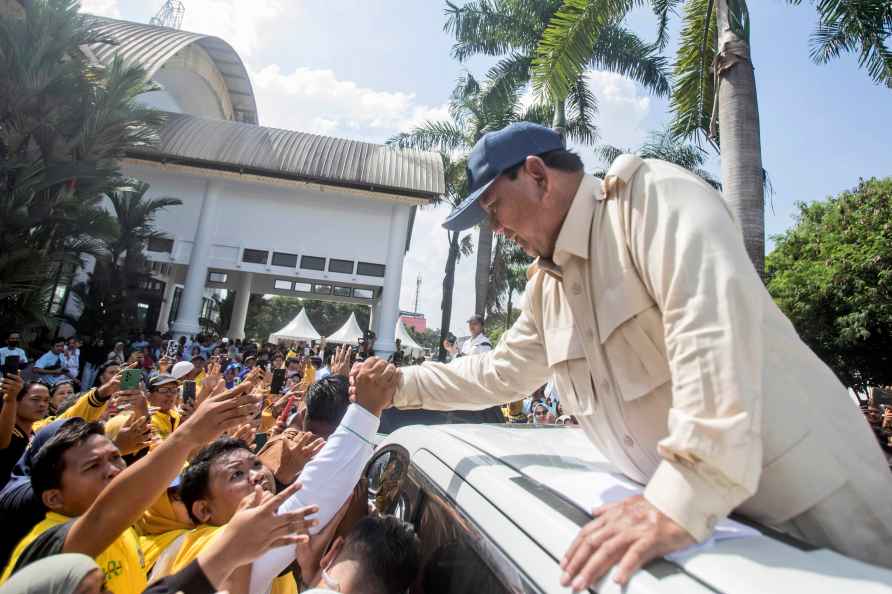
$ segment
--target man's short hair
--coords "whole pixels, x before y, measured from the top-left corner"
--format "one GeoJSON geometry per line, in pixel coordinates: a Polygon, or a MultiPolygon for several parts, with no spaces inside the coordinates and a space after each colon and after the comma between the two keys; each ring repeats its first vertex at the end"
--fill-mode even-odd
{"type": "Polygon", "coordinates": [[[334,375],[315,382],[308,388],[305,398],[307,420],[328,422],[334,426],[338,425],[345,414],[349,405],[349,384],[346,378],[338,375],[334,375]]]}
{"type": "Polygon", "coordinates": [[[395,517],[385,516],[368,516],[359,521],[347,536],[343,549],[338,558],[357,562],[360,569],[360,582],[367,585],[366,591],[375,594],[390,594],[406,591],[415,580],[421,565],[420,541],[411,524],[395,517]]]}
{"type": "Polygon", "coordinates": [[[73,418],[63,424],[52,438],[47,441],[35,456],[31,471],[31,481],[34,492],[38,499],[48,490],[60,488],[62,476],[65,469],[65,462],[64,455],[67,451],[84,443],[93,435],[104,435],[104,426],[99,421],[87,422],[80,418],[73,418]]]}
{"type": "Polygon", "coordinates": [[[243,449],[251,451],[243,441],[230,437],[221,437],[199,451],[180,475],[179,497],[185,506],[191,518],[196,525],[202,522],[193,515],[192,508],[196,501],[207,498],[210,481],[210,469],[213,463],[220,457],[234,451],[243,449]]]}
{"type": "MultiPolygon", "coordinates": [[[[538,155],[543,161],[547,167],[565,172],[578,172],[584,170],[584,165],[580,157],[571,151],[564,149],[558,149],[538,155]]],[[[520,163],[504,171],[503,174],[512,180],[516,179],[519,171],[526,161],[520,163]]]]}

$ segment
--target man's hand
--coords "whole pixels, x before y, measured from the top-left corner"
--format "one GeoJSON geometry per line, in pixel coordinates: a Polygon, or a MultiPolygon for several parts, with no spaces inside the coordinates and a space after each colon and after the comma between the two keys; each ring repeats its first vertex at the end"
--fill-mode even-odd
{"type": "Polygon", "coordinates": [[[120,451],[122,455],[126,455],[137,452],[147,447],[151,444],[153,435],[148,416],[141,416],[135,413],[132,413],[120,430],[114,440],[114,444],[120,451]]]}
{"type": "Polygon", "coordinates": [[[254,396],[248,393],[252,385],[246,381],[231,390],[209,397],[197,407],[193,414],[180,428],[176,433],[180,433],[198,447],[202,447],[213,440],[226,431],[233,430],[241,424],[249,422],[251,417],[258,411],[258,401],[254,396]]]}
{"type": "Polygon", "coordinates": [[[2,389],[3,395],[3,402],[12,406],[17,406],[17,397],[24,385],[24,381],[18,373],[14,374],[6,374],[0,382],[0,389],[2,389]]]}
{"type": "Polygon", "coordinates": [[[615,503],[608,504],[592,510],[595,519],[582,528],[560,563],[564,573],[560,581],[563,587],[571,586],[574,593],[592,586],[615,565],[619,566],[614,580],[621,585],[627,584],[632,574],[649,561],[694,544],[695,540],[688,532],[656,508],[642,496],[636,495],[615,503]]]}
{"type": "Polygon", "coordinates": [[[307,506],[292,512],[277,514],[276,511],[283,502],[301,488],[300,483],[295,483],[274,496],[266,493],[257,485],[254,492],[243,500],[235,514],[218,536],[211,540],[198,557],[198,563],[212,584],[219,588],[225,580],[236,568],[250,563],[272,548],[296,545],[309,542],[308,530],[318,524],[318,520],[309,520],[305,518],[318,512],[318,506],[307,506]]]}
{"type": "Polygon", "coordinates": [[[378,417],[382,411],[392,405],[393,400],[399,381],[399,372],[395,366],[375,357],[370,357],[361,364],[355,365],[350,375],[350,399],[378,417]]]}
{"type": "Polygon", "coordinates": [[[347,376],[350,372],[352,361],[352,348],[348,345],[337,346],[333,357],[330,369],[332,375],[340,375],[347,376]]]}
{"type": "Polygon", "coordinates": [[[312,458],[325,446],[325,439],[315,437],[311,432],[299,432],[294,429],[287,429],[284,434],[281,464],[276,475],[277,480],[284,484],[289,484],[312,458]]]}

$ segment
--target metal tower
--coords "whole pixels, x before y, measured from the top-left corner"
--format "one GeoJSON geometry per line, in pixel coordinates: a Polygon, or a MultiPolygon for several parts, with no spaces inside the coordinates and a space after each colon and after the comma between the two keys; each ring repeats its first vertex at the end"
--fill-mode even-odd
{"type": "Polygon", "coordinates": [[[417,277],[416,284],[416,292],[414,306],[414,312],[419,312],[419,299],[422,281],[422,275],[419,273],[417,277]]]}
{"type": "Polygon", "coordinates": [[[151,18],[150,23],[152,25],[166,27],[176,29],[180,29],[185,11],[184,3],[179,0],[166,0],[163,5],[155,16],[151,18]]]}

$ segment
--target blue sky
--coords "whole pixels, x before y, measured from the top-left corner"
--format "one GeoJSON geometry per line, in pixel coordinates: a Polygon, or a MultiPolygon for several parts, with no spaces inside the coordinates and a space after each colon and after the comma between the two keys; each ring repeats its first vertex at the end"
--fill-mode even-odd
{"type": "MultiPolygon", "coordinates": [[[[262,124],[378,142],[423,120],[446,117],[445,103],[457,77],[465,67],[481,77],[491,60],[478,59],[462,66],[448,55],[453,40],[443,31],[445,1],[433,0],[186,0],[185,29],[218,35],[236,47],[252,74],[262,124]]],[[[810,62],[808,41],[816,23],[816,12],[809,2],[795,8],[780,0],[750,0],[752,47],[760,109],[763,161],[776,190],[766,211],[766,232],[773,236],[792,225],[796,202],[817,200],[855,186],[860,178],[891,175],[892,90],[874,85],[850,54],[822,67],[810,62]]],[[[668,120],[668,101],[649,95],[630,81],[608,73],[593,72],[589,80],[601,106],[599,122],[604,143],[636,147],[650,131],[662,128],[668,120]]],[[[442,207],[419,213],[412,246],[405,263],[401,304],[405,309],[413,306],[416,275],[423,274],[420,308],[434,327],[439,325],[440,286],[446,251],[445,235],[437,227],[444,214],[442,207]]],[[[162,0],[86,0],[84,10],[146,23],[162,0]]],[[[452,329],[460,332],[473,307],[473,258],[459,265],[452,329]]],[[[627,24],[648,39],[653,39],[653,17],[644,11],[636,11],[627,24]]],[[[597,164],[589,147],[579,148],[588,165],[597,164]]],[[[719,172],[719,160],[712,158],[709,169],[719,172]]],[[[666,50],[671,59],[675,38],[666,50]]]]}

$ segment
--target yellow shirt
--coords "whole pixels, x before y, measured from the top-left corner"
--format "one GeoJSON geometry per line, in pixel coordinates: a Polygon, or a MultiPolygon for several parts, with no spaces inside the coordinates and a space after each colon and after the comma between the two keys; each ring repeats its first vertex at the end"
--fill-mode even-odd
{"type": "Polygon", "coordinates": [[[162,440],[167,438],[179,425],[180,417],[179,413],[174,408],[166,412],[158,410],[152,416],[151,421],[151,425],[162,440]]]}
{"type": "MultiPolygon", "coordinates": [[[[142,554],[136,534],[132,528],[127,528],[108,548],[94,559],[105,575],[107,589],[114,594],[141,594],[147,586],[146,571],[142,554]]],[[[72,518],[53,512],[48,512],[45,519],[36,525],[19,543],[13,552],[0,580],[0,585],[8,580],[22,553],[45,531],[55,526],[69,522],[72,518]]]]}
{"type": "Polygon", "coordinates": [[[32,426],[32,431],[36,433],[41,428],[57,419],[68,418],[81,418],[88,422],[99,420],[106,407],[107,401],[100,401],[98,398],[98,393],[97,389],[93,388],[79,397],[77,401],[60,415],[52,416],[47,417],[36,422],[32,426]]]}
{"type": "MultiPolygon", "coordinates": [[[[222,527],[202,525],[186,533],[181,545],[171,565],[164,575],[172,575],[183,569],[198,557],[201,552],[210,542],[222,527]]],[[[298,594],[297,585],[293,575],[289,572],[288,574],[278,577],[273,580],[270,594],[298,594]]]]}

